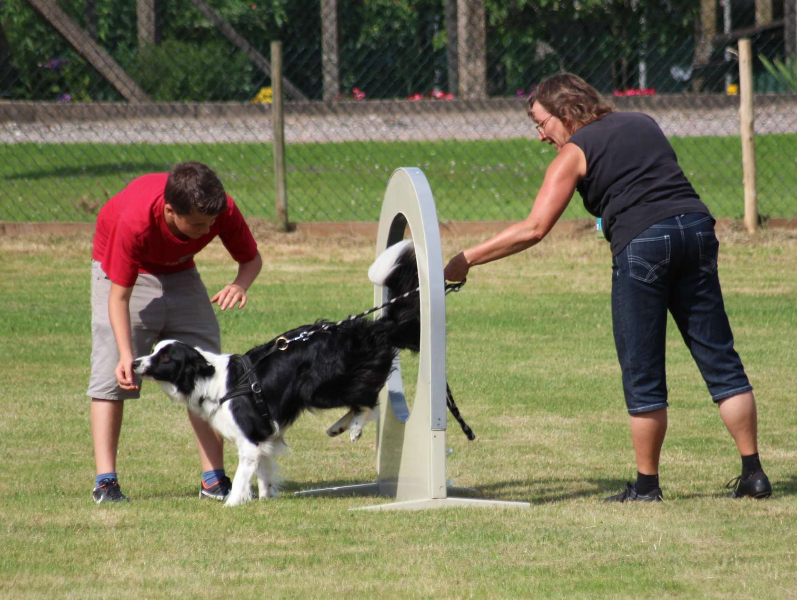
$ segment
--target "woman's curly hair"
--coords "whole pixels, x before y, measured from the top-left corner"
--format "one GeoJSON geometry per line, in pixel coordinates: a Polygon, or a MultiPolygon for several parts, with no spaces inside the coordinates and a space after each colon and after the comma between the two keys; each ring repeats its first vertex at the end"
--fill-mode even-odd
{"type": "Polygon", "coordinates": [[[561,120],[568,119],[577,129],[595,121],[612,112],[613,108],[605,101],[598,91],[578,76],[568,73],[559,73],[545,79],[537,85],[528,99],[528,113],[531,117],[531,108],[535,101],[541,104],[554,116],[561,120]]]}

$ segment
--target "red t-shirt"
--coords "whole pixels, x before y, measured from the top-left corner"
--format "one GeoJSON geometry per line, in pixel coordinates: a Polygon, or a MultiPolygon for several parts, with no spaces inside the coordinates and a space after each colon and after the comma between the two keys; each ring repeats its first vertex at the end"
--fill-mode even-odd
{"type": "Polygon", "coordinates": [[[95,229],[92,258],[101,263],[102,269],[112,282],[124,287],[132,287],[135,283],[139,273],[160,274],[171,274],[195,268],[193,257],[218,235],[231,256],[239,263],[248,262],[256,257],[257,245],[240,211],[228,195],[226,210],[218,216],[207,234],[197,239],[180,239],[172,233],[165,222],[164,211],[164,190],[169,173],[160,173],[142,176],[134,180],[123,190],[108,201],[99,212],[95,229]]]}

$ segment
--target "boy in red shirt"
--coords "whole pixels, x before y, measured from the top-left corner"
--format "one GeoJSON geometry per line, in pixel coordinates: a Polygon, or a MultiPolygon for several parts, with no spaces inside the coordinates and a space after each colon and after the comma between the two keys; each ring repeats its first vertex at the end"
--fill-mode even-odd
{"type": "MultiPolygon", "coordinates": [[[[104,205],[97,218],[92,257],[92,365],[88,395],[92,397],[91,425],[97,474],[92,498],[98,503],[127,501],[119,486],[116,473],[116,459],[125,399],[139,398],[140,381],[133,373],[132,362],[135,357],[147,354],[160,339],[176,339],[215,353],[221,353],[219,325],[210,303],[217,303],[221,310],[247,304],[246,292],[261,270],[262,262],[256,243],[243,217],[214,172],[201,162],[180,163],[169,173],[146,175],[136,179],[104,205]],[[236,278],[210,299],[196,269],[193,257],[217,236],[239,266],[236,278]]],[[[229,492],[230,482],[223,471],[223,443],[206,422],[189,411],[189,417],[197,439],[203,476],[200,498],[224,499],[229,492]]]]}

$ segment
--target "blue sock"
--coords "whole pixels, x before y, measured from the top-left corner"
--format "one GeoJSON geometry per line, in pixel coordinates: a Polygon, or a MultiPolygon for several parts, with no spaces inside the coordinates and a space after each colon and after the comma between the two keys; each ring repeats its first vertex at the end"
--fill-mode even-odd
{"type": "Polygon", "coordinates": [[[109,479],[116,480],[117,476],[116,472],[110,472],[108,473],[96,474],[95,484],[95,488],[99,486],[102,480],[109,479]]]}
{"type": "Polygon", "coordinates": [[[221,478],[225,476],[225,469],[216,469],[202,472],[202,479],[205,486],[207,488],[211,487],[217,483],[221,478]]]}

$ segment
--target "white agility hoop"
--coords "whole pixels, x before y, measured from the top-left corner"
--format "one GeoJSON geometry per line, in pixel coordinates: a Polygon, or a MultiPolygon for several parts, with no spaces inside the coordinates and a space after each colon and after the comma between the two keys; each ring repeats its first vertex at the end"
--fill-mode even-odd
{"type": "MultiPolygon", "coordinates": [[[[445,286],[443,270],[443,259],[436,208],[430,187],[424,173],[419,168],[399,168],[393,173],[387,187],[382,207],[376,245],[376,256],[380,255],[385,249],[401,241],[408,225],[415,247],[420,289],[421,335],[417,383],[412,412],[408,409],[402,381],[399,358],[379,398],[379,419],[377,429],[377,482],[298,492],[302,495],[376,495],[393,498],[395,502],[362,507],[366,510],[422,509],[455,506],[475,506],[521,508],[529,507],[529,503],[450,496],[458,489],[446,487],[446,341],[445,286]]],[[[375,305],[381,305],[389,299],[387,287],[375,286],[375,305]]]]}

